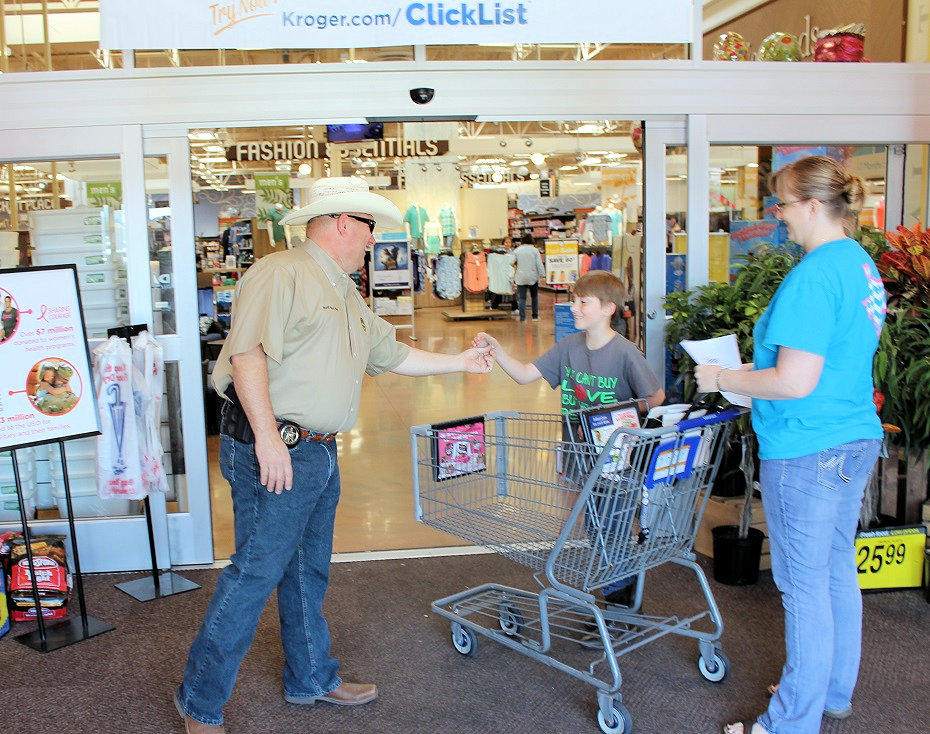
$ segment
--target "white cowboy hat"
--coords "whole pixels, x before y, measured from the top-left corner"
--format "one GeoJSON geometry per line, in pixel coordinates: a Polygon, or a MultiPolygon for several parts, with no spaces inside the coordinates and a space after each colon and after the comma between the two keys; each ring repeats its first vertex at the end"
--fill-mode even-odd
{"type": "Polygon", "coordinates": [[[369,187],[365,180],[356,176],[350,177],[335,177],[318,179],[311,184],[308,204],[292,211],[282,218],[281,224],[285,226],[305,224],[309,220],[323,215],[350,212],[369,214],[375,219],[377,228],[400,229],[404,220],[397,206],[384,196],[370,192],[369,187]]]}

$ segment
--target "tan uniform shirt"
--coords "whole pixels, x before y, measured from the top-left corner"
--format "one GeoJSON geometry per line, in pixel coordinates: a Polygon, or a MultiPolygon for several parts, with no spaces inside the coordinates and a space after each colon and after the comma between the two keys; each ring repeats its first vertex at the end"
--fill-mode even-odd
{"type": "Polygon", "coordinates": [[[408,355],[411,347],[396,341],[395,328],[370,310],[352,281],[326,252],[310,240],[291,250],[270,254],[257,261],[238,282],[233,301],[231,328],[212,373],[216,390],[222,395],[232,380],[230,356],[250,351],[260,344],[266,354],[271,402],[276,417],[324,434],[350,429],[357,419],[363,374],[375,375],[395,369],[408,355]]]}

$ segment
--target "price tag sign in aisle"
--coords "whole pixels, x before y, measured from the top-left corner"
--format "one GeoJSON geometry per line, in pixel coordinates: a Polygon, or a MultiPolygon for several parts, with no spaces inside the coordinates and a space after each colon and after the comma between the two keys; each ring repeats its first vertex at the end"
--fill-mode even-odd
{"type": "Polygon", "coordinates": [[[884,590],[910,588],[918,588],[922,586],[924,565],[924,553],[926,545],[926,528],[920,525],[888,528],[859,532],[856,538],[856,563],[860,588],[864,590],[884,590]]]}

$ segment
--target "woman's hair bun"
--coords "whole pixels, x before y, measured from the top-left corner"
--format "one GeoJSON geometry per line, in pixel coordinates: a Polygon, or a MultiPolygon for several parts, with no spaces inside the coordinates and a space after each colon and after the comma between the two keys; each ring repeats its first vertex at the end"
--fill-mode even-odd
{"type": "Polygon", "coordinates": [[[864,203],[865,195],[865,189],[863,179],[857,175],[849,174],[846,179],[843,190],[842,195],[844,199],[849,205],[852,210],[857,211],[861,209],[864,203]]]}

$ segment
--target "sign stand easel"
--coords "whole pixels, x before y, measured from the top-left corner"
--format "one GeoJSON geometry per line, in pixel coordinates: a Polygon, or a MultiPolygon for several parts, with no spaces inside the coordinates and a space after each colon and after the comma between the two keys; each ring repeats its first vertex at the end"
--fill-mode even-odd
{"type": "Polygon", "coordinates": [[[4,334],[0,343],[0,367],[5,385],[25,384],[25,390],[5,389],[0,403],[0,450],[10,451],[26,553],[26,559],[36,617],[37,630],[14,637],[19,643],[45,653],[85,640],[114,629],[112,625],[88,616],[86,606],[64,441],[99,435],[100,429],[96,400],[91,385],[90,355],[86,339],[76,266],[72,264],[0,270],[0,295],[14,312],[12,332],[4,334]],[[73,567],[73,589],[77,597],[80,616],[48,624],[44,617],[32,541],[16,450],[32,446],[57,444],[59,449],[73,567]],[[69,374],[64,379],[73,402],[67,408],[47,409],[39,400],[48,392],[39,390],[46,371],[60,371],[67,368],[69,374]]]}
{"type": "MultiPolygon", "coordinates": [[[[151,563],[151,575],[119,583],[115,587],[141,602],[145,602],[202,588],[199,585],[169,570],[162,572],[158,566],[150,500],[148,494],[143,501],[149,544],[151,563]]],[[[117,336],[124,339],[131,344],[131,339],[149,327],[143,324],[108,329],[108,336],[117,336]]]]}

